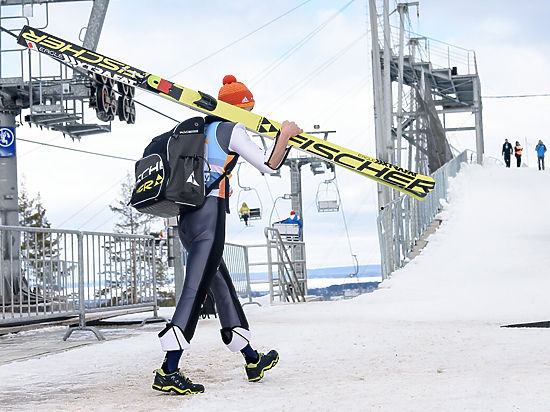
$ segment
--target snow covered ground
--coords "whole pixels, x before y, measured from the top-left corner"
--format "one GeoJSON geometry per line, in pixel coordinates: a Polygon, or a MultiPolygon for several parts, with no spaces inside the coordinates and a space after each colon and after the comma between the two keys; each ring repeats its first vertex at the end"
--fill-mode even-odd
{"type": "MultiPolygon", "coordinates": [[[[161,394],[151,390],[152,372],[161,363],[162,355],[155,333],[163,327],[159,324],[146,326],[133,336],[80,347],[48,356],[0,366],[0,410],[81,410],[294,411],[464,411],[549,411],[550,404],[550,329],[500,328],[504,324],[550,320],[550,219],[546,216],[550,198],[550,174],[530,169],[507,169],[495,166],[467,166],[452,183],[450,204],[442,214],[443,222],[420,256],[381,285],[380,290],[348,301],[317,302],[295,305],[245,306],[252,327],[254,345],[261,351],[276,347],[281,355],[280,362],[260,383],[246,382],[241,356],[227,351],[220,342],[217,319],[201,320],[191,350],[185,353],[180,365],[192,379],[205,385],[205,394],[182,397],[161,394]]],[[[39,346],[41,333],[28,334],[39,346]]]]}

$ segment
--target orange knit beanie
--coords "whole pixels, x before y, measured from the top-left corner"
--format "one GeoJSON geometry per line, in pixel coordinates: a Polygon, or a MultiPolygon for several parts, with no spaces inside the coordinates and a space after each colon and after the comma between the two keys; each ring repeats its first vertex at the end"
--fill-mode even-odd
{"type": "Polygon", "coordinates": [[[246,107],[250,107],[254,106],[254,99],[252,94],[248,88],[242,83],[236,80],[235,76],[231,75],[226,75],[223,79],[223,86],[219,89],[218,99],[225,102],[242,108],[246,107]]]}

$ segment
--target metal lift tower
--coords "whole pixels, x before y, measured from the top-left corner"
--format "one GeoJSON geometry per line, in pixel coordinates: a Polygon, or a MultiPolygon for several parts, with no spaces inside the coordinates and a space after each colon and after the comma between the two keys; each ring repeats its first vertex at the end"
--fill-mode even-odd
{"type": "MultiPolygon", "coordinates": [[[[484,149],[482,119],[482,109],[480,81],[474,52],[421,36],[415,36],[405,30],[405,21],[411,7],[419,7],[419,2],[398,3],[395,11],[389,11],[389,0],[383,0],[382,24],[379,30],[376,0],[369,0],[369,8],[372,48],[374,100],[377,157],[402,167],[422,173],[432,173],[454,156],[447,140],[447,132],[475,131],[477,162],[482,164],[484,149]],[[447,127],[447,122],[456,113],[472,113],[474,121],[472,125],[457,127],[447,127]],[[396,36],[392,36],[389,16],[395,12],[400,22],[396,36]],[[408,158],[402,155],[403,150],[407,150],[404,144],[408,144],[408,158]]],[[[394,199],[390,189],[379,185],[379,206],[382,207],[394,199]]]]}
{"type": "MultiPolygon", "coordinates": [[[[23,109],[30,109],[30,114],[24,118],[28,123],[58,131],[77,139],[85,135],[110,131],[110,124],[87,124],[84,120],[84,102],[90,99],[90,88],[81,76],[77,74],[69,78],[67,70],[60,69],[60,76],[43,76],[40,69],[38,78],[32,74],[30,50],[13,49],[14,42],[3,33],[0,37],[0,225],[19,226],[18,209],[18,195],[16,141],[17,118],[23,109]],[[7,77],[3,70],[6,60],[15,54],[19,56],[20,74],[14,77],[7,77]]],[[[49,19],[49,5],[53,3],[91,0],[0,0],[0,24],[4,27],[11,27],[18,23],[29,22],[28,16],[32,16],[34,6],[45,5],[46,25],[49,19]],[[21,14],[17,16],[2,16],[2,6],[21,6],[21,14]]],[[[93,6],[86,30],[83,46],[92,50],[96,50],[108,6],[110,0],[93,0],[93,6]]],[[[10,262],[18,274],[19,258],[12,253],[12,244],[19,239],[1,239],[1,247],[4,262],[10,262]]],[[[0,296],[4,287],[11,287],[4,273],[0,273],[0,296]]],[[[17,27],[14,31],[18,33],[17,27]]]]}
{"type": "MultiPolygon", "coordinates": [[[[426,174],[432,174],[454,157],[453,149],[448,140],[448,132],[475,131],[477,162],[483,163],[484,147],[482,117],[481,87],[477,66],[475,52],[417,35],[404,28],[410,8],[419,8],[419,1],[397,3],[396,10],[390,10],[390,0],[382,0],[383,6],[380,17],[375,0],[369,0],[369,16],[371,37],[376,149],[377,158],[407,169],[426,174]],[[473,114],[473,124],[454,127],[448,123],[464,113],[473,114]],[[399,20],[399,26],[397,30],[390,26],[390,18],[393,14],[399,20]],[[392,28],[397,33],[393,37],[392,28]]],[[[403,225],[403,216],[419,216],[419,202],[410,198],[403,202],[400,193],[378,183],[379,229],[379,239],[385,250],[394,250],[398,247],[406,249],[407,237],[403,225]],[[394,210],[396,213],[388,213],[383,209],[394,210]]],[[[398,267],[399,265],[386,263],[403,257],[382,254],[382,267],[398,267]]]]}

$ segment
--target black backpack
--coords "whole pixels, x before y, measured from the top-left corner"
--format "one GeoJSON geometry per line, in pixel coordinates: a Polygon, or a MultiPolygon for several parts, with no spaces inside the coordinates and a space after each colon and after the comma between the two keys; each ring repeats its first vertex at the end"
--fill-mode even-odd
{"type": "Polygon", "coordinates": [[[178,216],[181,211],[189,211],[201,207],[206,197],[211,190],[217,187],[221,180],[228,175],[225,171],[210,187],[205,189],[204,175],[205,163],[209,166],[204,156],[205,136],[204,132],[205,120],[201,117],[195,117],[180,123],[173,129],[154,138],[144,151],[143,158],[136,162],[135,169],[136,183],[129,203],[140,212],[166,218],[178,216]]]}

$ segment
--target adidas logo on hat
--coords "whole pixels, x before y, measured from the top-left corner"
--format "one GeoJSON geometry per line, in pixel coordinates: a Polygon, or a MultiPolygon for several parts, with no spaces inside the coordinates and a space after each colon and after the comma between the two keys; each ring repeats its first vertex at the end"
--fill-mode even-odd
{"type": "Polygon", "coordinates": [[[245,96],[242,101],[242,103],[248,103],[249,101],[246,96],[245,96]]]}

